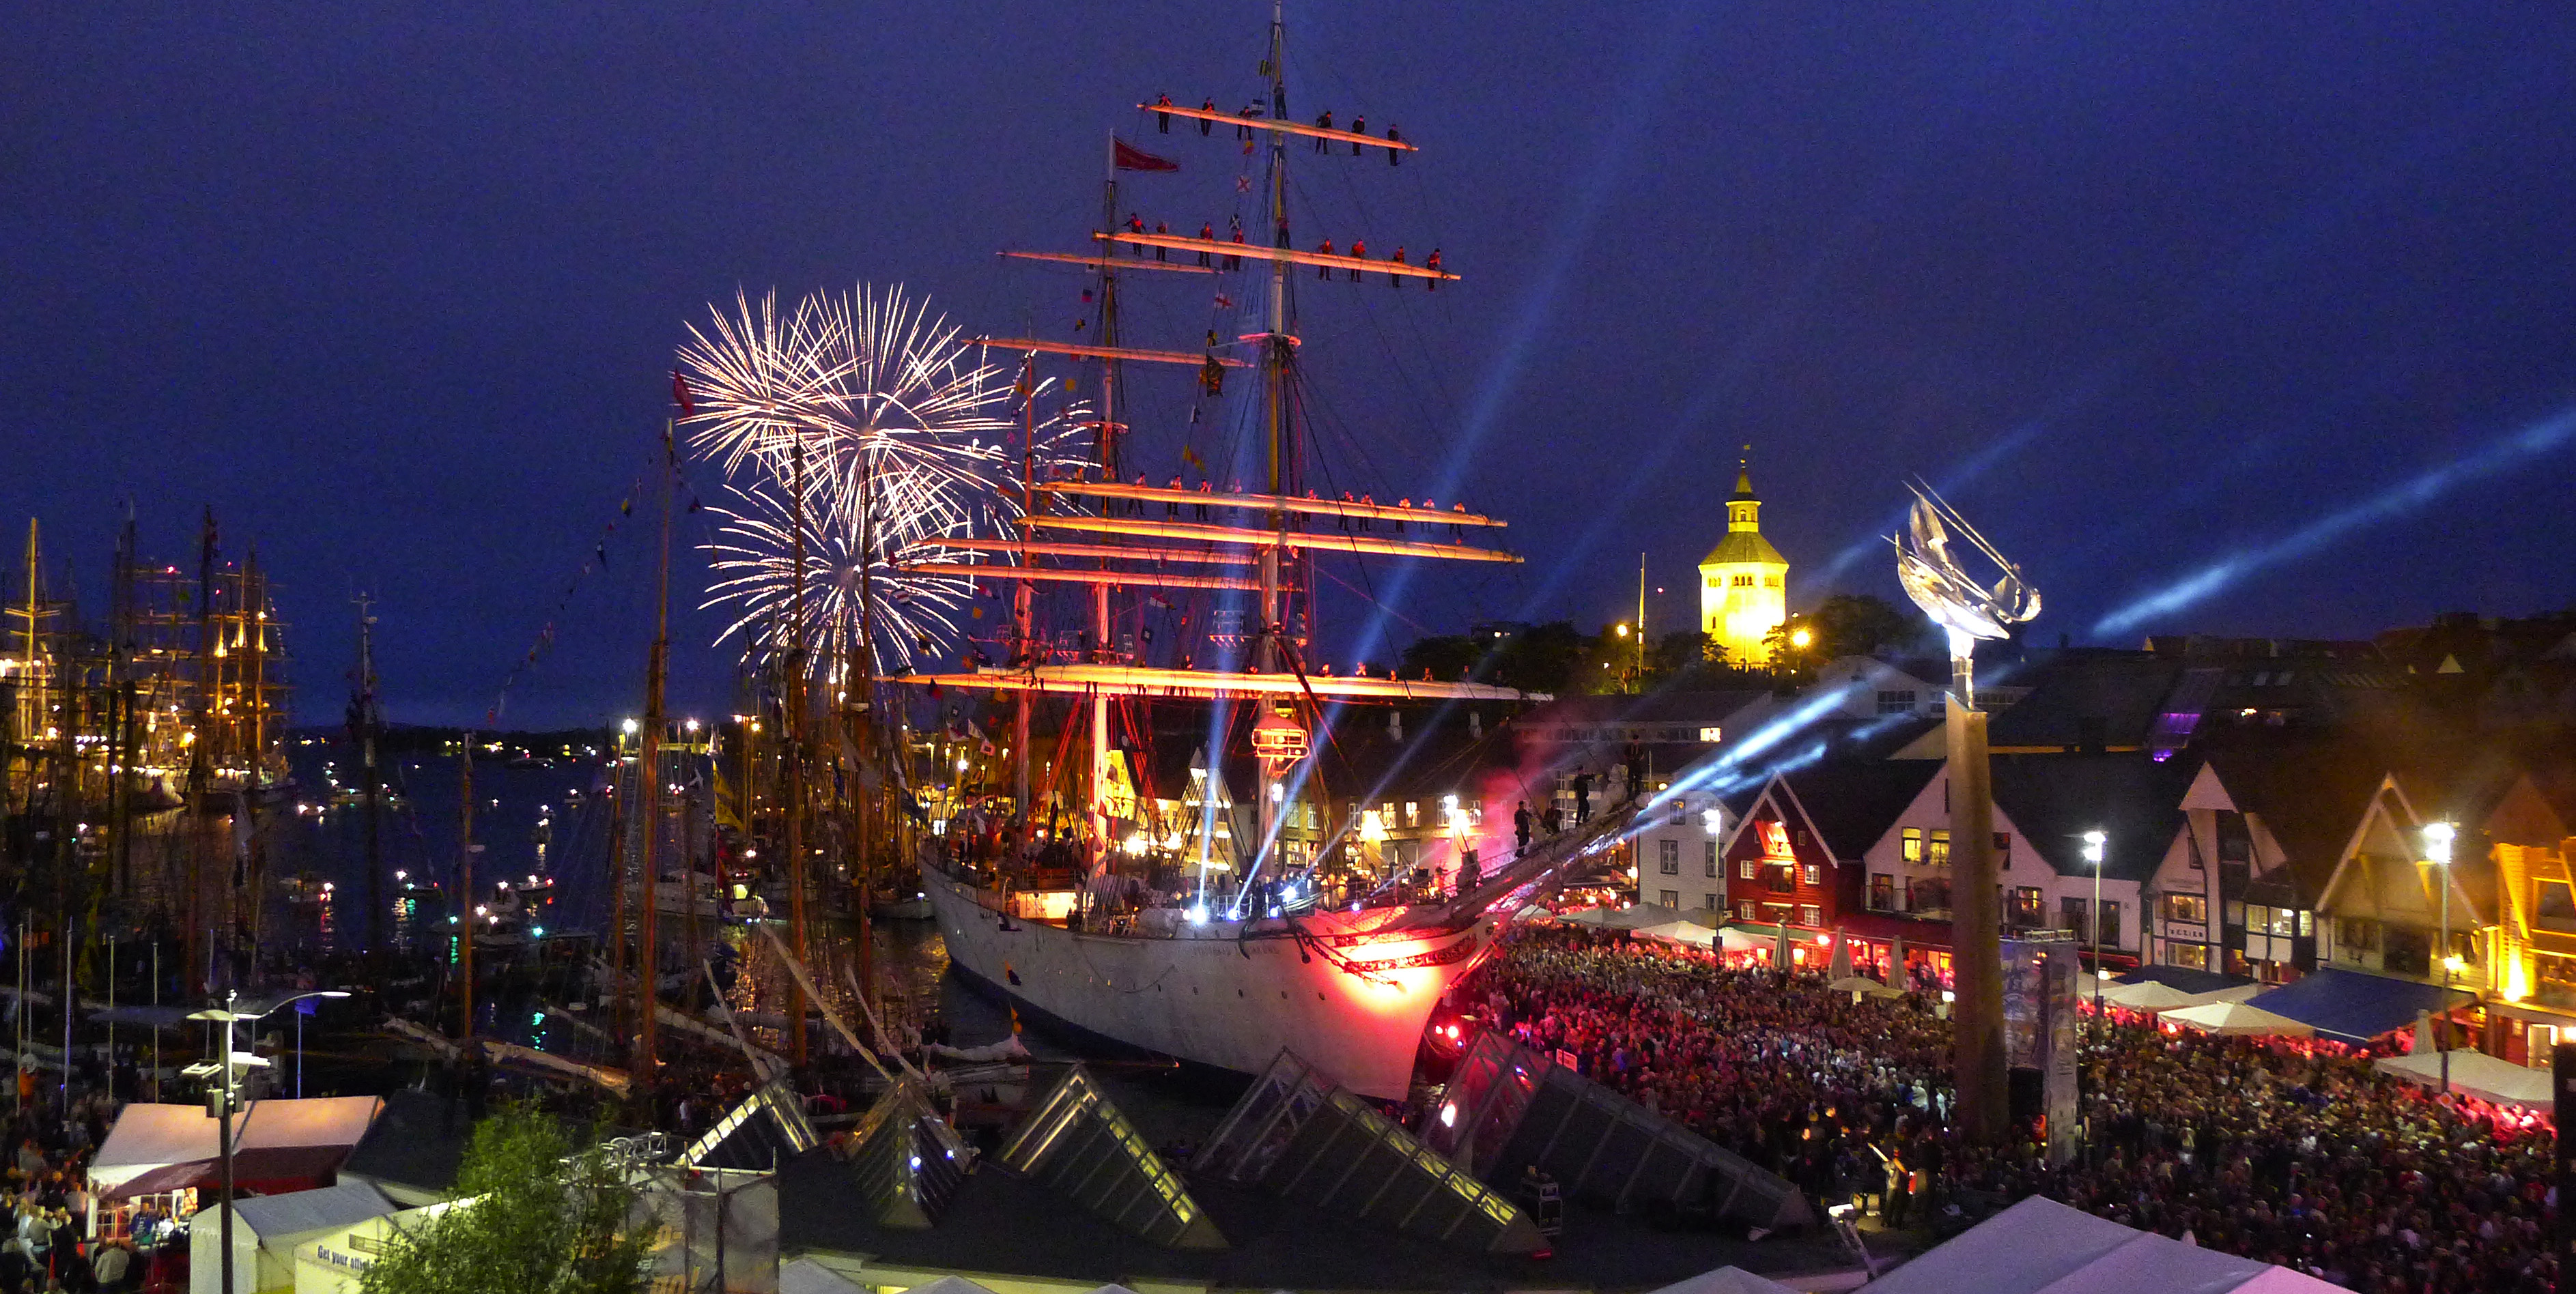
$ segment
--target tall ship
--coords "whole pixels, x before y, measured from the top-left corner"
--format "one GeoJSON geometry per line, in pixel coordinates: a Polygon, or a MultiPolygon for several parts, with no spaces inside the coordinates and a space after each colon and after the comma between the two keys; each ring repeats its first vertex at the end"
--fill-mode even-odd
{"type": "MultiPolygon", "coordinates": [[[[1335,672],[1313,652],[1319,565],[1368,557],[1503,564],[1520,558],[1470,541],[1505,524],[1461,505],[1330,496],[1311,417],[1320,399],[1301,366],[1299,291],[1432,290],[1458,279],[1440,258],[1295,236],[1308,199],[1289,179],[1299,154],[1359,178],[1394,176],[1416,148],[1395,129],[1291,112],[1285,29],[1274,7],[1258,95],[1246,104],[1139,102],[1140,139],[1189,163],[1112,136],[1099,220],[1086,248],[1002,254],[1077,269],[1086,308],[1072,338],[986,337],[988,349],[1019,358],[1021,393],[1037,390],[1040,363],[1071,363],[1086,392],[1084,462],[1042,470],[1034,452],[1023,457],[1022,506],[998,532],[959,539],[912,571],[966,576],[1010,598],[1009,629],[961,669],[902,678],[934,698],[955,690],[1003,699],[1010,709],[1008,821],[951,816],[964,827],[920,842],[919,887],[933,909],[953,967],[1050,1019],[1122,1044],[1225,1070],[1257,1074],[1285,1046],[1360,1093],[1397,1100],[1408,1094],[1418,1043],[1438,998],[1490,948],[1498,924],[1561,867],[1611,833],[1607,822],[1446,888],[1409,887],[1338,866],[1358,807],[1320,771],[1332,717],[1360,704],[1545,700],[1496,685],[1335,672]],[[1121,193],[1121,174],[1202,166],[1200,154],[1235,165],[1233,211],[1149,218],[1121,193]],[[1209,293],[1214,319],[1203,347],[1167,350],[1127,343],[1119,315],[1130,286],[1209,293]],[[1187,790],[1141,788],[1158,710],[1202,731],[1187,790]],[[1132,427],[1155,369],[1196,380],[1187,428],[1132,427]],[[1047,786],[1032,786],[1033,709],[1046,703],[1061,716],[1047,786]],[[1137,430],[1181,440],[1179,462],[1139,463],[1137,430]],[[1228,766],[1249,762],[1252,792],[1226,791],[1228,766]],[[1080,627],[1040,624],[1040,600],[1080,627]],[[1175,824],[1153,804],[1186,806],[1175,824]]],[[[1027,444],[1038,441],[1032,397],[1027,444]]]]}

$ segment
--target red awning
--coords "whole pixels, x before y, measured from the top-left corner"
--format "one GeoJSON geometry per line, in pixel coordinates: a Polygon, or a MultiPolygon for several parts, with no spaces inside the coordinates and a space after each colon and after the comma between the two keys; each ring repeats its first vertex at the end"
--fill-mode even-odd
{"type": "MultiPolygon", "coordinates": [[[[235,1190],[253,1194],[275,1194],[328,1186],[350,1148],[339,1146],[269,1147],[239,1151],[234,1157],[235,1190]]],[[[220,1160],[208,1159],[173,1164],[148,1171],[104,1192],[103,1199],[112,1201],[193,1188],[203,1191],[218,1190],[222,1181],[220,1160]]]]}

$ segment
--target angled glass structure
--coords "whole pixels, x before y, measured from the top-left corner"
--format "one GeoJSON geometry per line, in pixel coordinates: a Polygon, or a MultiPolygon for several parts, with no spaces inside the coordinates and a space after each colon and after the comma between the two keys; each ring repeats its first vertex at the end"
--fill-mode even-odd
{"type": "Polygon", "coordinates": [[[1587,1079],[1497,1032],[1480,1035],[1457,1068],[1442,1102],[1424,1115],[1423,1142],[1491,1183],[1511,1180],[1533,1166],[1555,1179],[1567,1196],[1623,1212],[1652,1204],[1775,1229],[1814,1222],[1812,1207],[1796,1187],[1685,1127],[1587,1079]]]}
{"type": "Polygon", "coordinates": [[[703,1168],[769,1169],[777,1162],[799,1155],[818,1144],[818,1138],[806,1115],[799,1095],[783,1076],[754,1091],[716,1121],[688,1147],[681,1157],[684,1163],[703,1168]]]}
{"type": "Polygon", "coordinates": [[[1089,1210],[1125,1230],[1167,1247],[1186,1249],[1223,1249],[1226,1240],[1180,1179],[1081,1065],[1074,1065],[1013,1130],[997,1159],[1006,1167],[1067,1194],[1089,1210]]]}
{"type": "Polygon", "coordinates": [[[1196,1170],[1302,1202],[1323,1211],[1376,1222],[1416,1237],[1497,1253],[1528,1254],[1545,1249],[1548,1243],[1516,1203],[1433,1151],[1367,1101],[1343,1088],[1285,1049],[1232,1109],[1194,1162],[1196,1170]]]}
{"type": "Polygon", "coordinates": [[[932,1106],[917,1080],[905,1075],[878,1099],[852,1129],[846,1154],[873,1223],[891,1228],[924,1229],[936,1224],[973,1166],[974,1152],[932,1106]]]}

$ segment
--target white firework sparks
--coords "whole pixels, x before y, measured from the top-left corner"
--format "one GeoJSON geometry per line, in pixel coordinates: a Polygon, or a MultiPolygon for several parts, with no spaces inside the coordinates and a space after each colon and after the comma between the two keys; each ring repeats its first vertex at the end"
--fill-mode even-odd
{"type": "Polygon", "coordinates": [[[714,509],[724,520],[709,553],[716,575],[706,606],[730,608],[737,617],[719,639],[740,636],[747,654],[781,657],[801,647],[815,670],[849,666],[862,632],[862,589],[871,661],[880,672],[944,653],[956,643],[958,608],[974,595],[971,580],[911,570],[919,562],[975,562],[979,554],[939,542],[971,534],[1006,534],[1022,505],[1017,483],[1024,457],[1040,480],[1069,464],[1082,411],[1075,406],[1038,418],[1032,435],[1013,415],[1053,401],[1046,388],[1016,389],[1006,369],[977,361],[956,328],[899,290],[862,287],[847,295],[817,294],[782,314],[772,293],[756,304],[741,296],[680,352],[698,408],[687,420],[693,451],[723,466],[734,505],[714,509]],[[802,624],[793,613],[800,581],[793,549],[801,510],[804,549],[802,624]],[[802,508],[789,506],[801,481],[802,508]]]}

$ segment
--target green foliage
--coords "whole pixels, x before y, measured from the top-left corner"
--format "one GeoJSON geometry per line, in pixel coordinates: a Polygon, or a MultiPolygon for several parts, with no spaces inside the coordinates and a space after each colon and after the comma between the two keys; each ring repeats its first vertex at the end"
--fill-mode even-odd
{"type": "Polygon", "coordinates": [[[1790,616],[1767,637],[1783,672],[1805,675],[1824,663],[1845,656],[1874,654],[1883,650],[1905,651],[1920,645],[1929,635],[1930,623],[1915,610],[1899,607],[1877,597],[1863,594],[1834,594],[1808,613],[1790,616]],[[1796,644],[1796,635],[1803,630],[1809,639],[1803,647],[1796,644]]]}
{"type": "Polygon", "coordinates": [[[478,1124],[461,1166],[457,1190],[463,1204],[404,1230],[360,1277],[360,1294],[640,1294],[649,1234],[627,1225],[637,1198],[597,1146],[573,1155],[556,1123],[531,1109],[507,1107],[478,1124]]]}
{"type": "Polygon", "coordinates": [[[1599,669],[1585,664],[1596,640],[1578,633],[1569,621],[1531,626],[1497,638],[1490,633],[1424,637],[1407,648],[1398,667],[1401,677],[1418,679],[1427,668],[1434,679],[1444,681],[1467,679],[1530,691],[1554,694],[1569,691],[1582,668],[1599,669]]]}

